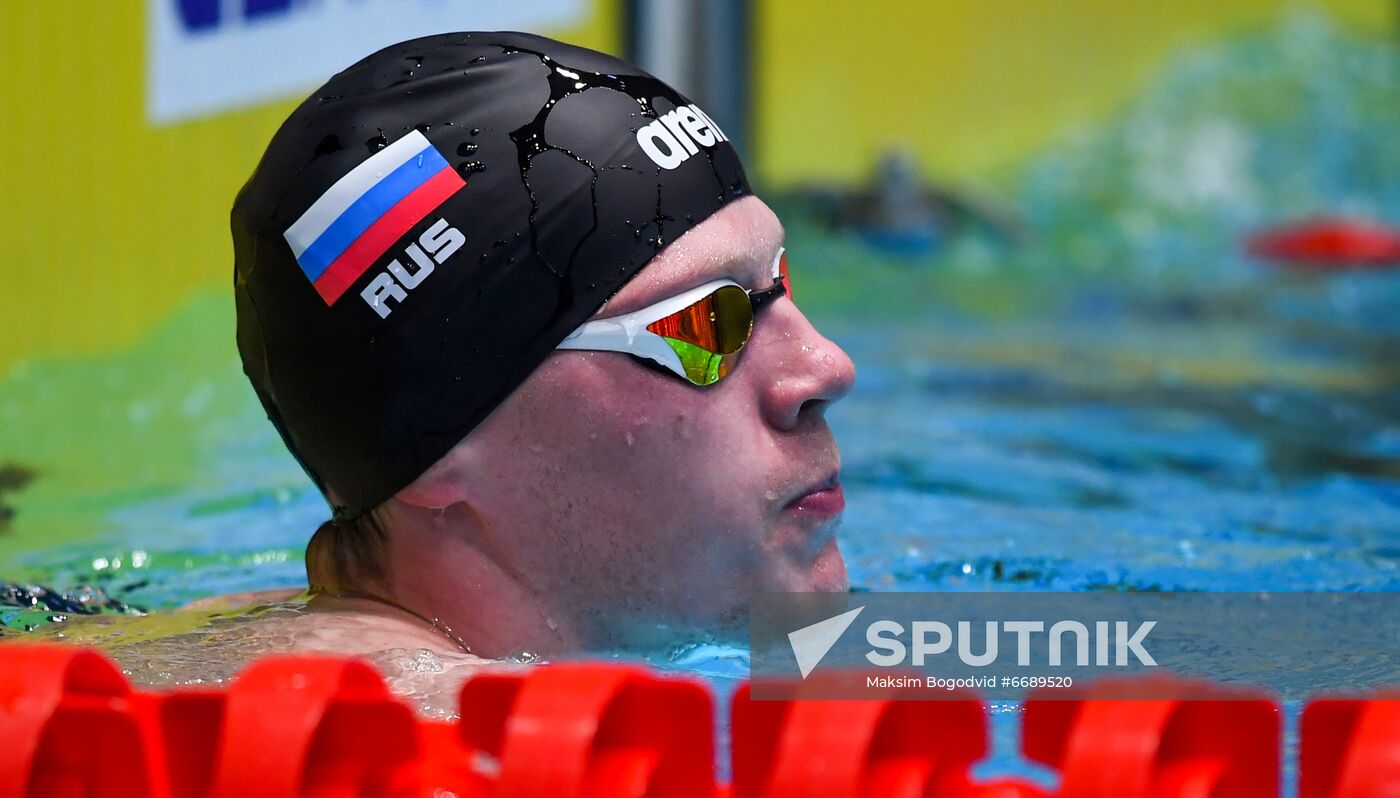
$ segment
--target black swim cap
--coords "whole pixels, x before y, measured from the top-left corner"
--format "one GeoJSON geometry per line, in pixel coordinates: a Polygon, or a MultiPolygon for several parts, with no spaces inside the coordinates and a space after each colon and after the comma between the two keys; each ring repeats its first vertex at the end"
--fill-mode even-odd
{"type": "Polygon", "coordinates": [[[613,57],[525,33],[442,34],[390,46],[339,73],[299,106],[281,127],[232,208],[238,343],[246,374],[287,446],[343,518],[362,514],[413,481],[471,431],[570,334],[667,244],[737,197],[751,193],[737,156],[720,129],[698,108],[664,83],[613,57]]]}

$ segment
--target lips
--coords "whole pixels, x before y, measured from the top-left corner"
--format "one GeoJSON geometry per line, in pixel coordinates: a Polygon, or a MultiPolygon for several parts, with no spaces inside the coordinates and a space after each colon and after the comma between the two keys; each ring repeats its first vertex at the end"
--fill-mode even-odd
{"type": "Polygon", "coordinates": [[[809,487],[806,491],[789,502],[784,508],[784,512],[821,519],[834,517],[842,512],[845,506],[844,496],[838,474],[834,473],[825,479],[809,487]]]}

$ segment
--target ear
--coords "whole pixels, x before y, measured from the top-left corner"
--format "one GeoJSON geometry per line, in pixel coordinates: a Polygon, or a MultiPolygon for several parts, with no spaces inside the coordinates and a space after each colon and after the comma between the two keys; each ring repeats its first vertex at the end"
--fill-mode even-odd
{"type": "Polygon", "coordinates": [[[419,508],[440,510],[459,503],[475,504],[472,492],[475,473],[479,473],[473,465],[477,448],[471,438],[461,441],[413,482],[395,494],[394,498],[406,505],[419,508]]]}

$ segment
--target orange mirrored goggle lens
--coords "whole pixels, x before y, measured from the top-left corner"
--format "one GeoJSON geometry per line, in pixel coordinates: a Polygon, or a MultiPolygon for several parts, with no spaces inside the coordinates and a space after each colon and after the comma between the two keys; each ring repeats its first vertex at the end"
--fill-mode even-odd
{"type": "Polygon", "coordinates": [[[750,293],[735,285],[723,286],[695,303],[647,325],[646,330],[662,337],[677,355],[688,380],[697,385],[711,385],[726,376],[733,367],[739,352],[752,334],[755,310],[771,302],[780,292],[791,300],[791,291],[786,252],[782,249],[778,257],[774,287],[750,293]]]}
{"type": "Polygon", "coordinates": [[[732,367],[738,352],[748,340],[753,328],[753,306],[748,294],[738,286],[728,285],[718,289],[694,304],[648,325],[646,329],[662,337],[677,355],[689,381],[697,385],[711,385],[726,376],[732,367]]]}
{"type": "Polygon", "coordinates": [[[732,354],[742,347],[752,332],[753,310],[749,297],[743,289],[733,285],[725,285],[688,307],[647,325],[646,329],[665,338],[678,340],[720,355],[732,354]]]}

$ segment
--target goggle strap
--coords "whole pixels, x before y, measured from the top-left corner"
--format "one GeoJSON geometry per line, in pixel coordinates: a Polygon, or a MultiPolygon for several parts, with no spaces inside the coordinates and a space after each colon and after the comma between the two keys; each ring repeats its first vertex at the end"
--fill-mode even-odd
{"type": "Polygon", "coordinates": [[[786,279],[780,276],[769,288],[748,293],[755,313],[778,298],[787,294],[786,279]]]}

